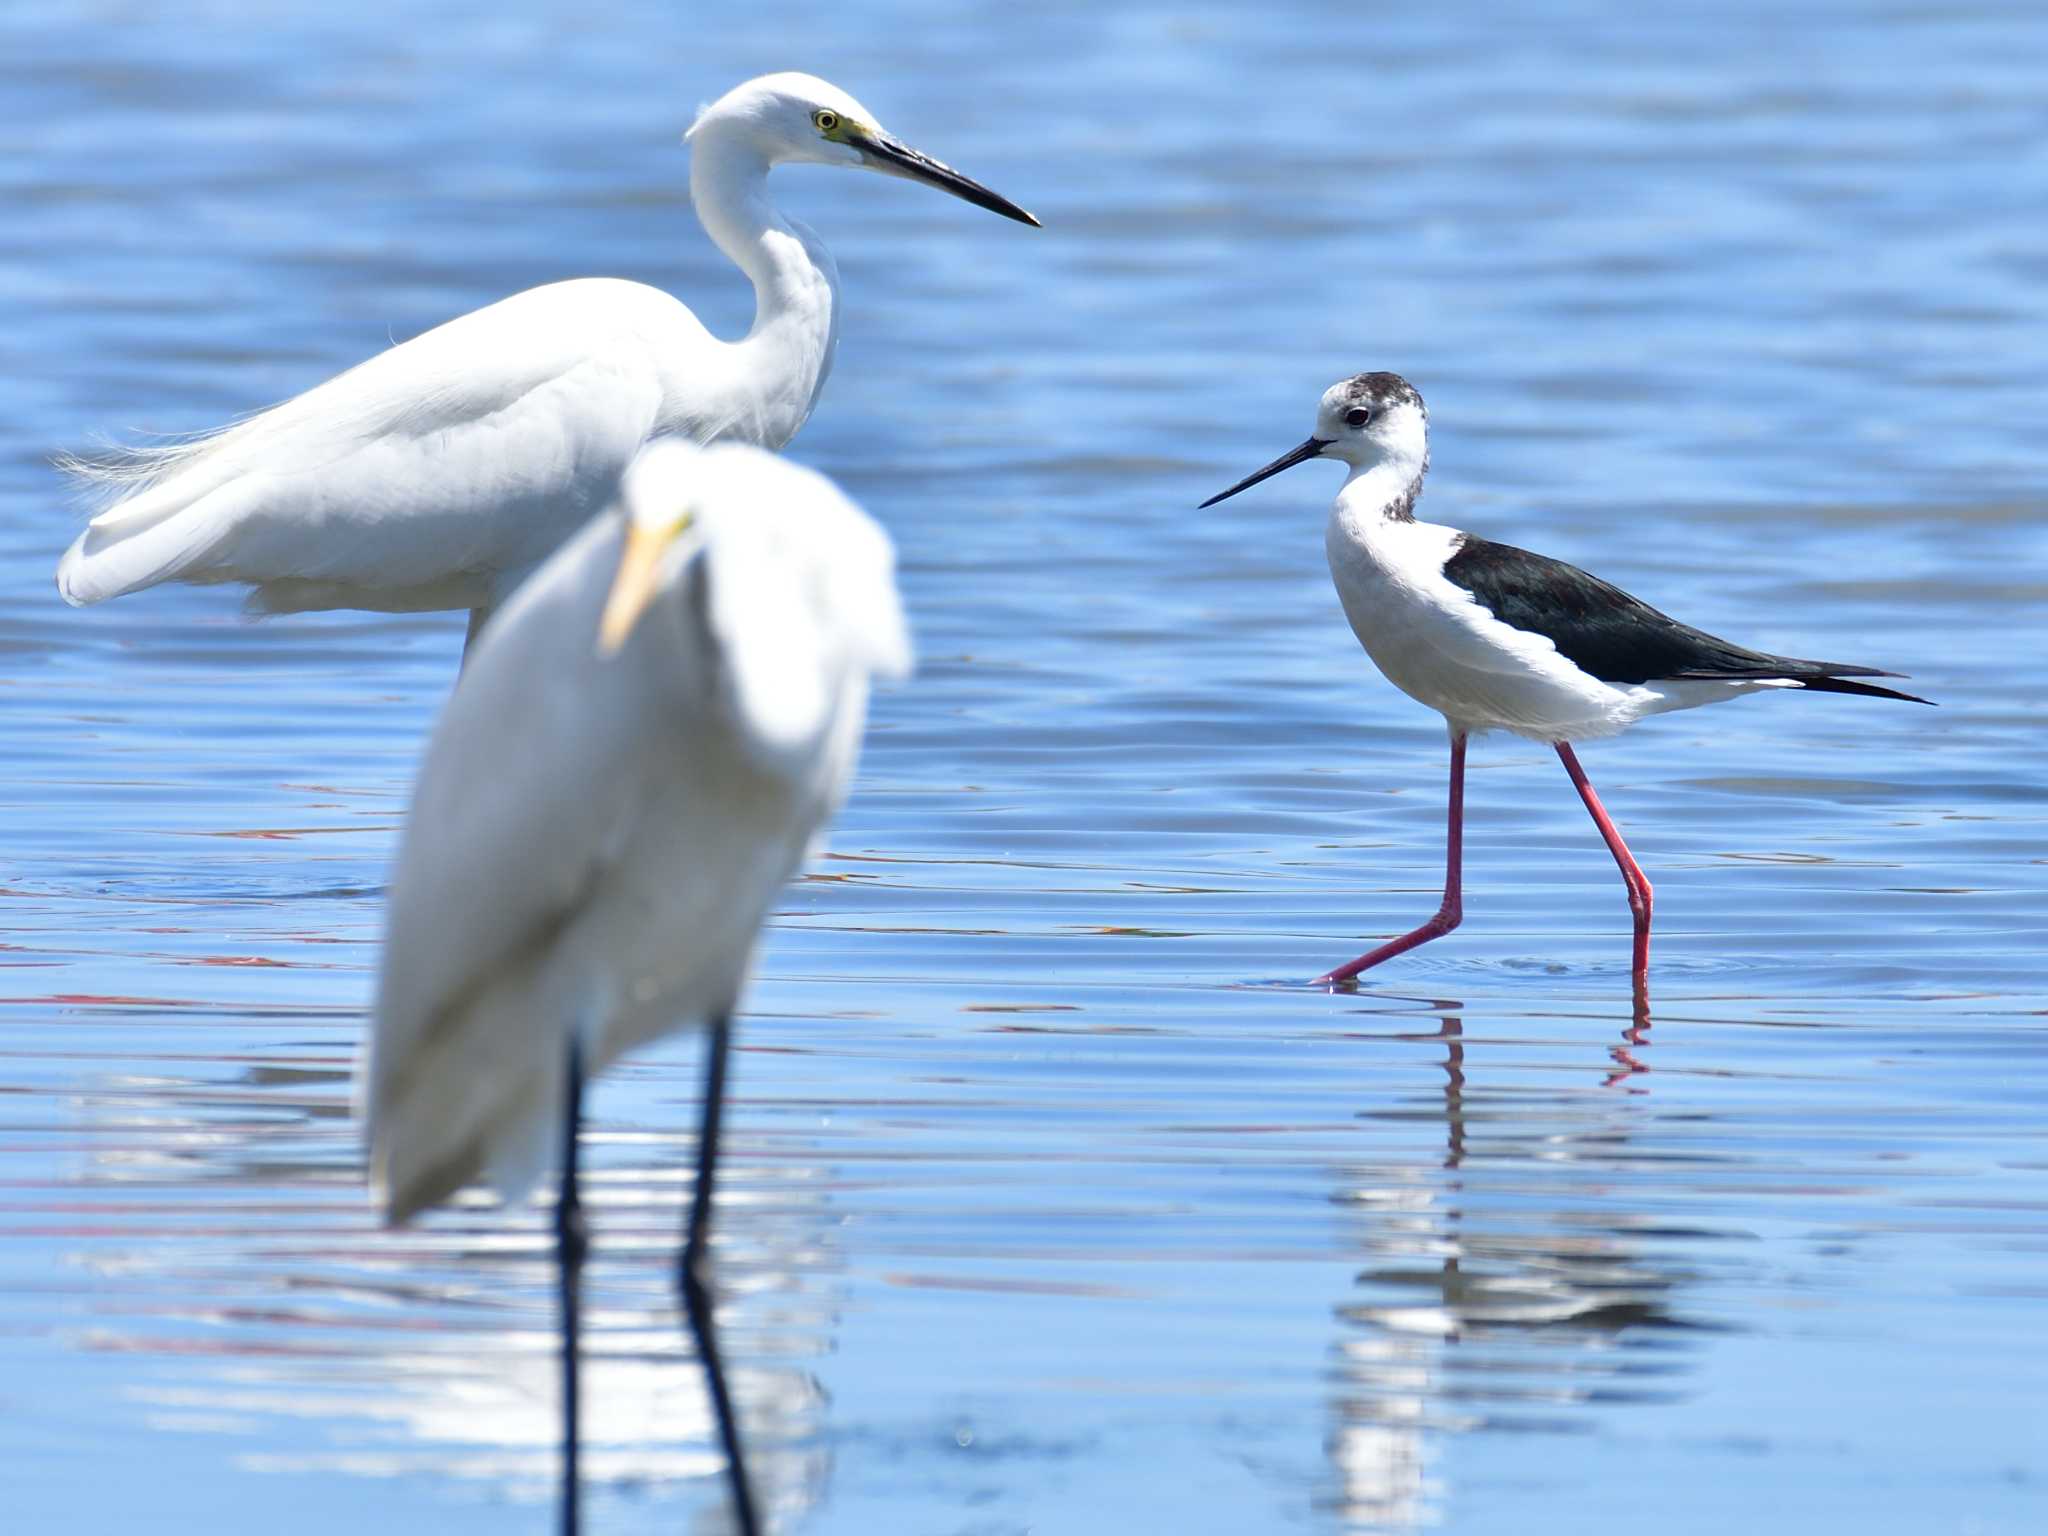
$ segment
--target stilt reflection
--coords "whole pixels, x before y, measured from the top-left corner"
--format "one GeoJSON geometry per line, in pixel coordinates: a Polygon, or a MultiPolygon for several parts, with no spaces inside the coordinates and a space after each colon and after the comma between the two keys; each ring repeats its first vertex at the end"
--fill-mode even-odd
{"type": "MultiPolygon", "coordinates": [[[[1352,1213],[1356,1250],[1365,1260],[1352,1297],[1338,1309],[1327,1451],[1333,1486],[1326,1500],[1349,1528],[1401,1531],[1435,1524],[1455,1502],[1448,1455],[1458,1436],[1480,1432],[1564,1432],[1589,1428],[1602,1407],[1669,1401],[1690,1361],[1673,1303],[1684,1278],[1630,1231],[1639,1219],[1616,1205],[1610,1170],[1627,1152],[1626,1099],[1544,1091],[1536,1101],[1520,1088],[1472,1086],[1463,1018],[1446,1012],[1430,1040],[1441,1041],[1441,1085],[1397,1110],[1412,1121],[1418,1103],[1433,1103],[1443,1132],[1436,1156],[1344,1167],[1336,1199],[1352,1213]]],[[[1629,1049],[1646,1043],[1647,1018],[1639,1016],[1611,1055],[1623,1068],[1607,1081],[1641,1078],[1646,1069],[1629,1049]]]]}

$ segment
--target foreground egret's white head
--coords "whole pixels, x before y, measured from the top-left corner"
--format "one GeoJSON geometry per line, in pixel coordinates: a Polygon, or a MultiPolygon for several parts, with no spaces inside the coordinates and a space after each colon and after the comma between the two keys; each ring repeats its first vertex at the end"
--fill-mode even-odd
{"type": "Polygon", "coordinates": [[[761,744],[779,751],[797,747],[830,723],[833,701],[844,686],[875,676],[900,679],[911,669],[912,649],[894,578],[894,549],[886,533],[822,474],[752,447],[730,444],[702,448],[671,438],[645,450],[626,474],[622,490],[626,523],[619,564],[600,621],[597,645],[606,656],[620,652],[650,607],[696,600],[716,641],[738,716],[761,744]]]}
{"type": "Polygon", "coordinates": [[[1398,374],[1381,371],[1360,374],[1332,385],[1319,400],[1314,431],[1305,442],[1201,505],[1209,507],[1297,464],[1319,457],[1337,458],[1359,471],[1388,465],[1403,483],[1419,483],[1428,466],[1427,411],[1420,394],[1398,374]]]}
{"type": "Polygon", "coordinates": [[[817,77],[797,72],[784,72],[750,79],[702,109],[686,137],[693,142],[711,137],[748,142],[770,165],[799,162],[863,168],[932,185],[981,207],[1035,227],[1040,222],[1027,211],[952,168],[908,146],[881,128],[871,112],[845,91],[817,77]]]}

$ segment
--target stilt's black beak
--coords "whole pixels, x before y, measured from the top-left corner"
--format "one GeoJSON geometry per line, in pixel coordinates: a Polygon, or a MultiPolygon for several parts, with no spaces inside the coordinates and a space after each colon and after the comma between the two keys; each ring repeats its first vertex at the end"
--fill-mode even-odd
{"type": "Polygon", "coordinates": [[[1033,227],[1042,227],[1032,214],[958,171],[880,132],[864,133],[848,132],[845,140],[863,153],[872,169],[935,186],[971,203],[1033,227]]]}
{"type": "Polygon", "coordinates": [[[1334,441],[1312,438],[1234,485],[1200,504],[1201,509],[1205,509],[1233,496],[1264,480],[1298,464],[1320,456],[1334,441]]]}

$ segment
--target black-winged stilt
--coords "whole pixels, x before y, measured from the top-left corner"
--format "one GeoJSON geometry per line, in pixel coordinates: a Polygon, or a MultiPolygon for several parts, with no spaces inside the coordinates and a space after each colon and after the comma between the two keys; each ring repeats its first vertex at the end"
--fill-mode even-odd
{"type": "Polygon", "coordinates": [[[1464,763],[1470,734],[1501,729],[1552,744],[1622,873],[1634,919],[1633,975],[1640,997],[1646,982],[1653,889],[1595,794],[1570,743],[1615,733],[1647,715],[1716,702],[1761,689],[1801,689],[1929,703],[1909,694],[1855,679],[1900,675],[1868,667],[1796,659],[1747,649],[1680,623],[1617,588],[1564,562],[1414,518],[1429,462],[1426,407],[1414,387],[1393,372],[1369,372],[1336,383],[1321,396],[1314,433],[1306,442],[1206,502],[1205,509],[1297,464],[1321,457],[1340,458],[1350,469],[1327,522],[1326,553],[1342,606],[1357,638],[1390,682],[1445,717],[1450,735],[1447,865],[1443,903],[1426,923],[1317,978],[1319,983],[1343,982],[1460,924],[1464,763]]]}

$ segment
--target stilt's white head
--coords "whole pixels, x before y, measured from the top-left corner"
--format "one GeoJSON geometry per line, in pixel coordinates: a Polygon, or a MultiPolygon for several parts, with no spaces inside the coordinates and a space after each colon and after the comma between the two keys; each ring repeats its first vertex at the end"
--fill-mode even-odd
{"type": "Polygon", "coordinates": [[[1418,474],[1428,466],[1427,409],[1419,393],[1398,374],[1383,371],[1360,374],[1332,385],[1319,401],[1314,438],[1324,442],[1323,456],[1339,458],[1358,469],[1384,463],[1418,474]]]}
{"type": "Polygon", "coordinates": [[[1397,487],[1406,488],[1409,503],[1428,467],[1427,410],[1418,392],[1401,376],[1385,371],[1362,373],[1334,384],[1320,397],[1314,433],[1304,443],[1201,505],[1207,508],[1293,466],[1318,457],[1334,457],[1350,465],[1355,473],[1386,467],[1397,487]]]}

